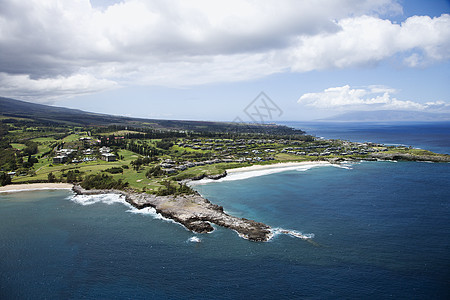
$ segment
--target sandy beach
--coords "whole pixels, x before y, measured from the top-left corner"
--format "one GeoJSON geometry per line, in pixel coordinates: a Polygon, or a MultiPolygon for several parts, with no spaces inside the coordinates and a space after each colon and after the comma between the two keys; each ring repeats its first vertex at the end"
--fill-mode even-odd
{"type": "Polygon", "coordinates": [[[43,190],[64,189],[72,189],[73,185],[68,183],[35,183],[31,184],[13,184],[5,186],[0,187],[0,193],[19,192],[24,191],[43,190]]]}
{"type": "Polygon", "coordinates": [[[303,162],[293,162],[279,163],[267,165],[255,165],[247,167],[236,168],[232,169],[227,169],[227,172],[229,175],[239,173],[246,172],[259,171],[276,169],[285,168],[298,167],[314,165],[329,164],[331,164],[329,162],[325,161],[307,161],[303,162]]]}
{"type": "Polygon", "coordinates": [[[217,182],[239,180],[265,175],[287,171],[294,170],[305,170],[319,166],[324,166],[331,165],[331,163],[324,161],[307,161],[303,162],[293,162],[279,163],[267,165],[253,165],[253,166],[230,169],[226,169],[227,175],[219,179],[207,179],[207,178],[195,181],[190,181],[188,184],[191,186],[204,184],[212,182],[217,182]]]}

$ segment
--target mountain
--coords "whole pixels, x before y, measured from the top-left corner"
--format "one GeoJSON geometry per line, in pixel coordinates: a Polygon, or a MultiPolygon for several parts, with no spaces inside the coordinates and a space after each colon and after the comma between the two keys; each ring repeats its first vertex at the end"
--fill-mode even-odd
{"type": "Polygon", "coordinates": [[[317,121],[336,121],[359,122],[425,122],[450,121],[450,113],[435,113],[412,111],[383,110],[382,110],[376,111],[354,111],[341,114],[328,118],[317,121]]]}
{"type": "Polygon", "coordinates": [[[0,116],[29,119],[38,122],[48,124],[76,125],[81,126],[99,126],[120,125],[134,127],[142,127],[166,130],[182,130],[208,132],[227,132],[276,134],[281,135],[304,134],[303,131],[294,129],[283,125],[267,124],[260,124],[224,122],[196,121],[172,120],[166,120],[135,118],[87,112],[81,110],[65,108],[33,103],[9,98],[0,97],[0,116]]]}

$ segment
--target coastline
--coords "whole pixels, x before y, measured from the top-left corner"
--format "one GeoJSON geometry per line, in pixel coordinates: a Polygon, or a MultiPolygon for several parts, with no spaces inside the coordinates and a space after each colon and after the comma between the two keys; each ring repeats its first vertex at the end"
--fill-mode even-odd
{"type": "Polygon", "coordinates": [[[263,165],[252,165],[252,166],[228,169],[222,174],[215,176],[208,176],[200,178],[193,179],[185,181],[189,186],[192,186],[216,182],[239,180],[282,172],[301,169],[304,170],[319,166],[329,166],[334,163],[327,161],[304,161],[302,162],[290,162],[278,163],[263,165]]]}
{"type": "Polygon", "coordinates": [[[12,184],[0,187],[0,193],[4,193],[23,192],[27,191],[46,190],[57,190],[64,189],[71,190],[73,186],[73,184],[67,183],[33,183],[29,184],[12,184]]]}
{"type": "MultiPolygon", "coordinates": [[[[140,209],[151,207],[155,209],[157,213],[182,225],[190,231],[200,233],[206,233],[214,230],[212,224],[231,229],[237,232],[240,237],[253,241],[263,242],[272,239],[275,234],[286,234],[303,239],[310,239],[310,236],[290,230],[272,228],[266,224],[243,218],[237,218],[226,213],[221,206],[212,203],[197,192],[189,195],[177,195],[161,196],[133,191],[109,190],[85,190],[79,184],[59,183],[35,183],[31,184],[14,184],[0,187],[0,193],[8,193],[41,190],[55,190],[62,189],[71,190],[79,195],[116,194],[124,196],[126,201],[134,207],[140,209]]],[[[231,169],[227,169],[223,174],[204,176],[189,180],[190,185],[202,184],[217,181],[238,180],[293,170],[303,171],[320,166],[330,166],[341,161],[317,161],[289,162],[262,165],[255,165],[231,169]]]]}
{"type": "Polygon", "coordinates": [[[122,191],[118,190],[86,190],[76,183],[72,190],[78,195],[114,194],[118,194],[125,197],[125,201],[137,209],[142,209],[147,207],[151,207],[155,209],[157,213],[182,225],[190,231],[198,233],[206,233],[214,231],[213,224],[234,230],[243,238],[253,241],[261,242],[268,241],[272,236],[272,230],[270,226],[256,221],[235,217],[224,212],[223,207],[212,203],[208,200],[197,193],[186,195],[179,195],[157,196],[152,194],[122,191]]]}
{"type": "MultiPolygon", "coordinates": [[[[213,231],[215,229],[210,225],[213,224],[234,230],[241,237],[253,241],[262,242],[270,240],[277,233],[283,233],[304,239],[309,238],[300,234],[294,234],[288,230],[282,231],[278,231],[263,223],[243,218],[238,218],[230,215],[223,211],[222,207],[212,203],[197,193],[190,195],[184,195],[158,196],[144,193],[140,193],[128,191],[110,190],[86,190],[77,184],[59,183],[35,183],[33,184],[14,184],[0,187],[0,193],[22,192],[26,191],[64,189],[71,190],[77,194],[82,195],[111,194],[118,194],[124,196],[126,201],[134,207],[140,209],[147,207],[151,207],[155,209],[157,213],[182,225],[192,232],[205,233],[213,231]]],[[[208,176],[206,180],[219,180],[230,175],[243,174],[254,176],[261,176],[260,172],[264,172],[268,170],[279,172],[293,168],[306,167],[312,167],[331,163],[324,161],[313,162],[308,160],[307,162],[296,162],[280,163],[268,165],[255,165],[241,168],[231,169],[218,176],[208,176]]]]}
{"type": "Polygon", "coordinates": [[[304,161],[302,162],[291,162],[279,163],[263,165],[252,165],[252,166],[229,169],[226,170],[227,174],[231,175],[232,174],[249,172],[256,171],[260,171],[278,169],[282,169],[294,167],[310,166],[321,165],[327,165],[331,164],[330,162],[326,161],[304,161]]]}

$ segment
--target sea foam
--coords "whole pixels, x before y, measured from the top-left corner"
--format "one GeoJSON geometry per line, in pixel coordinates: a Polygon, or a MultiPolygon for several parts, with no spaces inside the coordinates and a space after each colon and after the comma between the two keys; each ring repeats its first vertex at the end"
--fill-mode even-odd
{"type": "Polygon", "coordinates": [[[200,243],[201,241],[201,239],[199,237],[195,236],[191,237],[186,241],[189,242],[196,243],[200,243]]]}
{"type": "Polygon", "coordinates": [[[155,209],[151,207],[141,208],[143,209],[138,209],[133,206],[126,201],[124,196],[117,194],[101,194],[97,195],[72,195],[66,198],[78,204],[85,206],[91,205],[99,203],[110,205],[115,204],[122,204],[128,208],[127,212],[134,214],[148,215],[155,219],[163,220],[166,221],[176,223],[176,222],[170,219],[163,217],[161,214],[157,213],[155,209]]]}
{"type": "Polygon", "coordinates": [[[240,171],[236,172],[230,171],[227,176],[217,180],[209,179],[204,179],[197,181],[191,181],[188,185],[198,185],[207,184],[213,182],[219,182],[241,180],[247,179],[249,178],[263,176],[278,173],[289,171],[296,171],[303,172],[316,167],[323,166],[328,166],[332,164],[316,163],[318,164],[313,164],[307,164],[298,166],[292,166],[276,167],[258,170],[240,171]]]}
{"type": "Polygon", "coordinates": [[[279,235],[283,235],[281,234],[292,236],[290,237],[298,238],[303,240],[307,240],[312,239],[315,237],[314,233],[303,233],[296,230],[292,230],[280,228],[274,228],[270,231],[272,231],[272,235],[271,239],[279,235]]]}
{"type": "Polygon", "coordinates": [[[158,213],[155,208],[151,207],[146,207],[141,209],[137,209],[137,208],[131,206],[131,207],[127,212],[134,214],[148,215],[155,219],[162,220],[174,223],[179,224],[171,219],[165,217],[158,213]]]}
{"type": "Polygon", "coordinates": [[[72,195],[68,197],[68,199],[76,203],[84,206],[91,205],[98,203],[101,203],[109,205],[115,204],[117,203],[125,205],[129,207],[133,207],[128,203],[126,202],[124,197],[122,195],[116,194],[100,194],[96,195],[72,195]]]}

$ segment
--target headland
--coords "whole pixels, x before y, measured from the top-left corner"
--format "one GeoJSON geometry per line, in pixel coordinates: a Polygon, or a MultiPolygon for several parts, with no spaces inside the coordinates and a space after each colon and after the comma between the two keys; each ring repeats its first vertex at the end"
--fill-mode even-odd
{"type": "Polygon", "coordinates": [[[158,196],[152,194],[118,190],[87,190],[76,184],[73,187],[73,191],[78,194],[89,195],[110,193],[119,194],[125,197],[125,200],[135,208],[140,209],[151,207],[158,213],[185,226],[187,229],[197,233],[208,233],[214,230],[213,224],[234,230],[243,238],[253,241],[268,241],[272,235],[271,229],[268,225],[248,219],[235,217],[224,212],[223,207],[212,203],[198,194],[158,196]]]}

